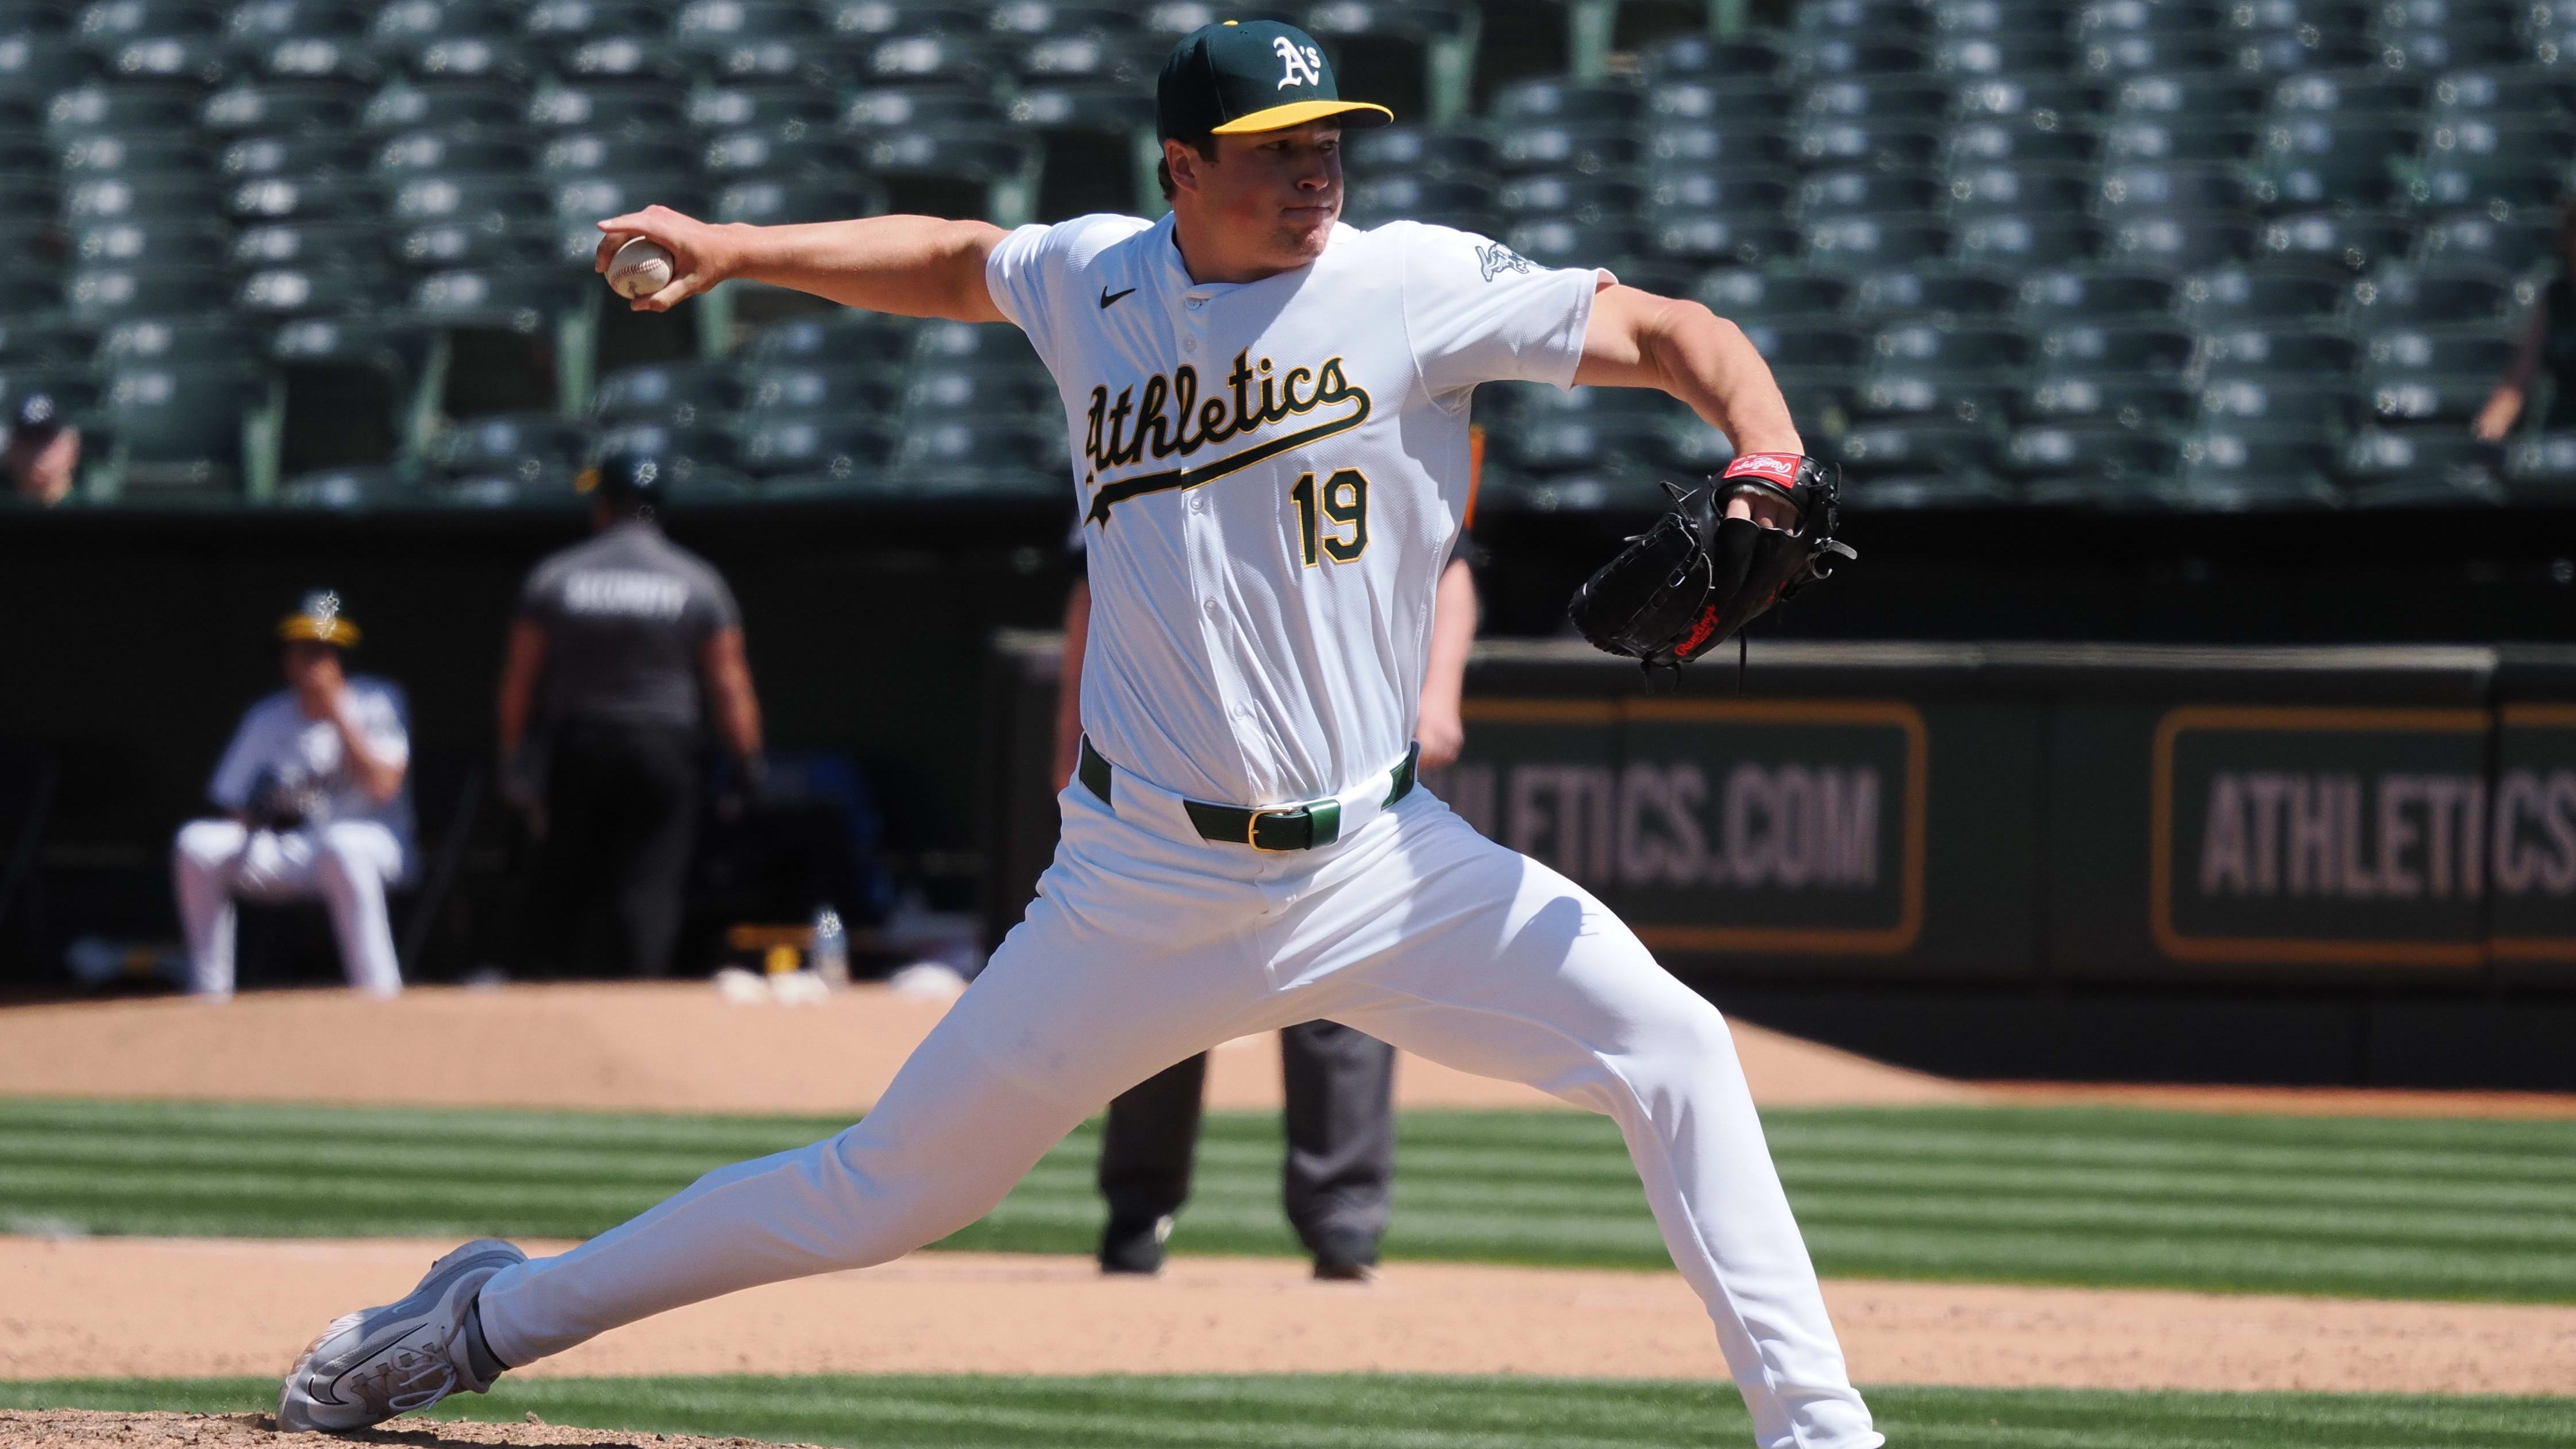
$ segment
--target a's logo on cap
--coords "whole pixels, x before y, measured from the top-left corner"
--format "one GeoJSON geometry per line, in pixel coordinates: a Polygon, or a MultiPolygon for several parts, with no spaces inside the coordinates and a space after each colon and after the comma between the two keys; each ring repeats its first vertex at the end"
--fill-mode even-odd
{"type": "Polygon", "coordinates": [[[1274,37],[1273,46],[1283,62],[1283,77],[1273,89],[1283,89],[1293,85],[1321,85],[1322,58],[1315,47],[1300,47],[1287,36],[1274,37]]]}
{"type": "Polygon", "coordinates": [[[310,622],[314,638],[329,640],[336,631],[336,622],[342,607],[340,598],[334,591],[320,590],[308,593],[302,601],[300,612],[310,622]]]}

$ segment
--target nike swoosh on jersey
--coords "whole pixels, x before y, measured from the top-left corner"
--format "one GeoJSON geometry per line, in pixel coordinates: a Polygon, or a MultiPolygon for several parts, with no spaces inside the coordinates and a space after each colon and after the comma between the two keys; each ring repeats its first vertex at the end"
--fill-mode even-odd
{"type": "Polygon", "coordinates": [[[1099,307],[1104,310],[1133,292],[1137,289],[1132,287],[1113,293],[1109,291],[1104,286],[1099,299],[1099,307]]]}
{"type": "Polygon", "coordinates": [[[1366,392],[1353,391],[1348,396],[1359,404],[1355,411],[1346,417],[1277,437],[1223,458],[1192,468],[1176,469],[1102,484],[1095,494],[1084,521],[1106,526],[1112,505],[1146,494],[1195,487],[1290,450],[1358,427],[1369,416],[1370,406],[1366,392]]]}

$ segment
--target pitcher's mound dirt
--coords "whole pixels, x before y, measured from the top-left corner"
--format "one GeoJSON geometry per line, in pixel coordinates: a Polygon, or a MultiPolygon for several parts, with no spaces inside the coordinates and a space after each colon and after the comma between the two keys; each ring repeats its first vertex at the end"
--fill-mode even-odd
{"type": "MultiPolygon", "coordinates": [[[[327,1102],[351,1105],[498,1106],[595,1110],[854,1115],[871,1103],[949,1005],[863,985],[812,1006],[728,1005],[707,982],[417,988],[388,1003],[337,990],[251,993],[219,1007],[183,998],[124,999],[0,1009],[0,1095],[169,1100],[327,1102]]],[[[1757,1101],[1767,1106],[1886,1105],[1977,1100],[1976,1090],[1737,1022],[1735,1038],[1757,1101]]],[[[1563,1107],[1530,1087],[1469,1075],[1407,1055],[1396,1071],[1400,1107],[1563,1107]]],[[[1217,1109],[1276,1109],[1282,1086],[1275,1033],[1222,1045],[1213,1055],[1208,1104],[1217,1109]]]]}
{"type": "Polygon", "coordinates": [[[205,1449],[253,1446],[257,1449],[326,1449],[353,1444],[432,1446],[446,1444],[534,1446],[583,1446],[589,1449],[738,1449],[755,1441],[658,1435],[648,1432],[590,1430],[538,1424],[431,1423],[406,1419],[401,1428],[334,1435],[277,1433],[269,1416],[45,1410],[0,1412],[0,1443],[15,1449],[66,1449],[70,1446],[200,1446],[205,1449]]]}

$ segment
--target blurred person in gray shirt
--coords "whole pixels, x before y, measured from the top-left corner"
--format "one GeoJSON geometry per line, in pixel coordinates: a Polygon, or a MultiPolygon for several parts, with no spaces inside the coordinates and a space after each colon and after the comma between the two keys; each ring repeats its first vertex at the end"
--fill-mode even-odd
{"type": "Polygon", "coordinates": [[[654,519],[667,470],[651,455],[611,454],[592,471],[594,538],[541,560],[523,587],[500,681],[498,723],[505,795],[524,812],[539,843],[522,930],[521,965],[539,975],[572,969],[652,976],[669,974],[702,792],[708,717],[753,790],[761,777],[761,724],[735,598],[715,568],[667,539],[654,519]]]}

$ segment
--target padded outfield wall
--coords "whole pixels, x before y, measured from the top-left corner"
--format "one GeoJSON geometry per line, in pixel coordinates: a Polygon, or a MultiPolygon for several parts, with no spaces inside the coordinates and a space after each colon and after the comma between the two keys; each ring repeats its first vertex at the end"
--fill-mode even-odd
{"type": "MultiPolygon", "coordinates": [[[[1563,870],[1621,912],[1674,970],[1746,1013],[1912,1063],[1968,1074],[2530,1086],[2576,1086],[2576,649],[1756,643],[1742,694],[1729,660],[1688,670],[1678,693],[1649,694],[1635,668],[1572,643],[1498,642],[1481,646],[1469,673],[1467,753],[1428,783],[1487,835],[1563,870]]],[[[988,698],[987,816],[988,918],[997,930],[1015,915],[1054,838],[1044,745],[1057,668],[1052,635],[1002,636],[988,698]]]]}

